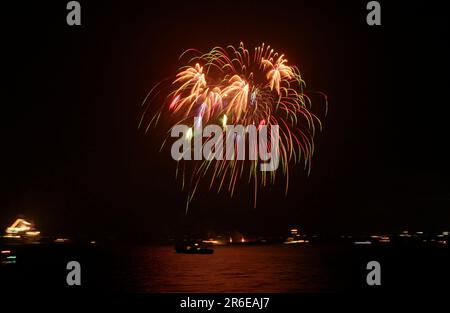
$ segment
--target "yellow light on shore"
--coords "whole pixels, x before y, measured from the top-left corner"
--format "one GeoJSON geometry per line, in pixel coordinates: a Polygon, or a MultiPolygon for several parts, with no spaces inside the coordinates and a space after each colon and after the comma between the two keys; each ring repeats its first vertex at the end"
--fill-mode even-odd
{"type": "Polygon", "coordinates": [[[27,231],[25,234],[29,236],[36,236],[40,235],[40,231],[27,231]]]}
{"type": "Polygon", "coordinates": [[[203,243],[213,244],[216,245],[220,244],[220,241],[211,239],[207,239],[209,240],[202,240],[203,243]]]}
{"type": "Polygon", "coordinates": [[[9,234],[15,234],[28,231],[31,229],[31,223],[23,219],[19,218],[20,219],[16,219],[16,220],[11,226],[6,229],[6,233],[9,234]]]}

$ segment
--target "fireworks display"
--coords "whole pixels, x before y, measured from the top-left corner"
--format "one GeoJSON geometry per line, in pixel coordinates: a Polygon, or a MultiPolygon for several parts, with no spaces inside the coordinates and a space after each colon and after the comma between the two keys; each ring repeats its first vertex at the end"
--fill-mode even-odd
{"type": "MultiPolygon", "coordinates": [[[[270,183],[274,183],[278,172],[284,178],[286,193],[289,185],[289,171],[292,164],[301,163],[309,175],[311,167],[311,159],[315,150],[314,137],[317,131],[322,129],[322,122],[312,111],[312,97],[304,91],[305,83],[297,67],[289,64],[285,56],[275,51],[268,45],[263,44],[250,51],[242,43],[238,46],[216,47],[205,54],[193,49],[185,51],[179,58],[185,63],[174,77],[155,86],[148,94],[143,103],[144,109],[139,126],[147,131],[153,126],[167,130],[167,136],[162,142],[162,148],[170,137],[170,130],[176,125],[183,124],[191,126],[185,139],[191,141],[195,132],[194,118],[200,119],[203,125],[214,124],[224,128],[228,125],[255,125],[258,129],[262,126],[279,125],[279,150],[280,168],[276,171],[266,172],[258,170],[258,164],[262,160],[216,160],[178,160],[176,174],[181,179],[183,188],[188,188],[187,205],[192,200],[195,193],[200,192],[198,187],[201,181],[206,181],[209,190],[226,190],[233,196],[238,182],[244,178],[254,189],[253,202],[256,207],[258,187],[264,187],[270,183]]],[[[324,116],[327,109],[327,97],[322,93],[316,92],[322,99],[324,116]]],[[[210,138],[203,138],[202,145],[206,144],[210,138]]]]}

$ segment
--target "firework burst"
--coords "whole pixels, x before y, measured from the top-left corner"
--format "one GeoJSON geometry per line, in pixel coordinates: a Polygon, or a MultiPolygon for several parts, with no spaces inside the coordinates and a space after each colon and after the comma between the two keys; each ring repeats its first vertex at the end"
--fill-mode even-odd
{"type": "MultiPolygon", "coordinates": [[[[191,125],[185,140],[191,140],[194,136],[194,117],[201,121],[203,125],[213,124],[220,125],[224,128],[228,125],[254,125],[258,127],[275,125],[279,126],[279,158],[281,162],[281,174],[284,178],[286,193],[289,185],[289,172],[291,164],[302,163],[309,175],[311,167],[311,161],[314,151],[314,135],[323,128],[321,121],[312,111],[312,100],[304,90],[305,84],[297,67],[289,64],[285,56],[273,50],[270,46],[263,44],[250,52],[241,43],[238,47],[230,46],[225,48],[216,47],[205,54],[193,49],[187,50],[180,56],[180,60],[186,60],[185,66],[181,67],[175,77],[160,83],[151,90],[143,102],[145,108],[138,126],[148,131],[151,126],[167,127],[167,136],[162,142],[162,148],[169,138],[172,127],[181,124],[191,125]]],[[[239,179],[247,178],[254,190],[254,205],[256,206],[258,186],[262,187],[275,182],[277,171],[267,172],[257,170],[260,160],[214,160],[177,161],[177,176],[181,179],[183,188],[188,188],[187,206],[192,199],[201,181],[206,180],[210,190],[220,191],[225,189],[233,196],[239,179]]],[[[319,91],[324,100],[324,115],[327,109],[327,97],[319,91]]],[[[204,138],[202,145],[206,145],[210,138],[204,138]]]]}

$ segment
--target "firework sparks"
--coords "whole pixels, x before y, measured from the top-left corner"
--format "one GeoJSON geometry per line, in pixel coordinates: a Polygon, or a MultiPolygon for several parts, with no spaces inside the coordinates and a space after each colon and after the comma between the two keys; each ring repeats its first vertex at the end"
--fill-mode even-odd
{"type": "MultiPolygon", "coordinates": [[[[312,112],[312,101],[304,90],[305,84],[297,67],[289,64],[285,56],[276,52],[264,43],[251,53],[241,43],[238,47],[230,46],[226,48],[216,47],[204,54],[192,49],[183,53],[180,59],[193,55],[166,86],[159,84],[149,92],[143,103],[146,108],[142,116],[139,126],[143,127],[145,115],[149,115],[149,107],[157,102],[158,96],[164,95],[151,119],[146,125],[146,131],[152,125],[160,127],[165,126],[169,135],[173,126],[180,124],[192,125],[184,137],[187,141],[195,140],[195,131],[200,125],[217,124],[226,129],[227,125],[255,125],[259,129],[263,126],[279,125],[279,152],[281,164],[281,173],[284,177],[286,193],[289,185],[289,169],[292,164],[302,162],[309,175],[314,148],[314,138],[317,127],[321,130],[322,126],[320,119],[312,112]],[[195,126],[194,120],[201,124],[195,126]]],[[[219,191],[226,188],[232,196],[235,191],[238,180],[248,173],[248,182],[254,185],[254,205],[256,205],[258,185],[266,186],[268,182],[274,183],[277,171],[268,173],[257,170],[259,160],[227,160],[221,159],[193,160],[190,167],[178,160],[177,174],[181,165],[182,186],[189,188],[187,205],[191,201],[200,182],[205,179],[209,182],[209,188],[219,191]]],[[[325,114],[328,100],[324,94],[318,93],[324,98],[325,114]]],[[[242,140],[238,134],[234,140],[242,140]]],[[[208,144],[209,137],[202,144],[208,144]]]]}

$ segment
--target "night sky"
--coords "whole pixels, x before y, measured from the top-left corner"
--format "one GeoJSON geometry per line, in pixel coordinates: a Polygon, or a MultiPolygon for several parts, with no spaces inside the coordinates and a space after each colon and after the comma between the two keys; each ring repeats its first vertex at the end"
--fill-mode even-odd
{"type": "Polygon", "coordinates": [[[220,232],[234,230],[257,234],[276,234],[293,224],[310,233],[394,232],[406,229],[421,231],[443,231],[450,227],[450,195],[448,137],[449,20],[446,11],[436,5],[414,4],[394,4],[382,0],[382,27],[366,25],[366,1],[241,1],[142,2],[82,1],[82,26],[69,27],[66,23],[66,1],[38,1],[2,4],[3,89],[1,110],[2,124],[0,192],[0,226],[4,227],[20,213],[33,220],[43,233],[109,237],[124,236],[141,240],[170,236],[187,223],[195,230],[220,232]],[[198,193],[185,217],[186,196],[175,179],[175,163],[167,153],[158,153],[161,139],[137,129],[142,100],[155,83],[176,72],[179,66],[178,57],[185,49],[194,48],[205,51],[217,45],[238,45],[241,40],[250,48],[264,42],[285,53],[290,63],[297,64],[309,89],[325,92],[329,100],[329,112],[324,121],[324,131],[316,137],[317,148],[309,178],[300,166],[294,167],[287,198],[282,184],[260,190],[257,209],[253,209],[251,189],[243,183],[234,197],[205,190],[198,193]]]}

